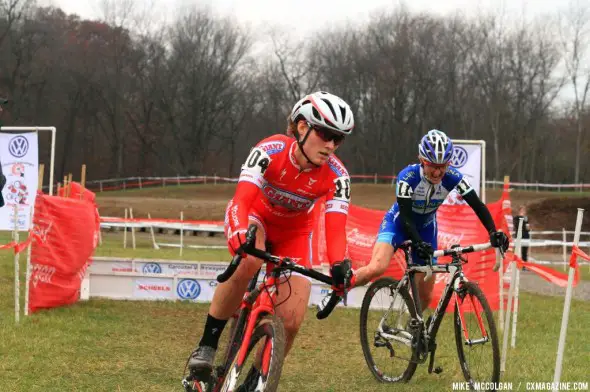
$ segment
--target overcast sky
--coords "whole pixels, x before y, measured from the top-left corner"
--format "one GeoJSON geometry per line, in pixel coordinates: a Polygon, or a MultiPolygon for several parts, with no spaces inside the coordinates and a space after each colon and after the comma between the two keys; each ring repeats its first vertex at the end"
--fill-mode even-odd
{"type": "MultiPolygon", "coordinates": [[[[262,35],[267,34],[271,25],[277,25],[292,33],[292,38],[303,38],[324,28],[338,26],[347,23],[363,23],[371,15],[403,6],[413,12],[428,12],[443,16],[458,14],[469,16],[491,13],[502,15],[507,19],[519,22],[524,19],[529,21],[545,15],[557,15],[561,10],[565,10],[570,0],[391,0],[38,0],[39,5],[52,5],[60,7],[67,13],[73,13],[89,19],[99,19],[104,17],[104,1],[117,3],[132,1],[135,10],[143,11],[163,22],[171,23],[183,9],[207,6],[218,16],[230,16],[242,24],[254,28],[254,31],[262,35]]],[[[560,98],[568,101],[573,98],[573,89],[567,86],[560,92],[560,98]]],[[[564,64],[560,64],[555,71],[560,74],[565,72],[564,64]]],[[[573,0],[585,5],[590,6],[590,0],[573,0]]]]}
{"type": "MultiPolygon", "coordinates": [[[[223,15],[231,15],[241,22],[255,27],[268,25],[269,23],[289,26],[297,35],[302,36],[313,33],[316,29],[346,22],[365,21],[369,15],[383,10],[392,9],[403,3],[411,11],[428,11],[436,14],[445,15],[460,12],[467,15],[471,15],[481,12],[504,12],[514,18],[519,18],[524,15],[527,19],[545,13],[555,13],[567,0],[411,0],[404,2],[400,0],[135,0],[134,3],[139,7],[150,7],[157,15],[171,19],[175,12],[186,7],[207,5],[216,13],[223,15]]],[[[85,18],[98,18],[102,16],[101,5],[104,0],[40,0],[40,4],[51,4],[61,7],[66,13],[75,13],[85,18]]]]}

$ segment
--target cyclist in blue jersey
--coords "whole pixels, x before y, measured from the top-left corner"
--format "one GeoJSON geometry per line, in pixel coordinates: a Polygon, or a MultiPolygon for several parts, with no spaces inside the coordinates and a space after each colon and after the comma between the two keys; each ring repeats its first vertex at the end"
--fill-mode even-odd
{"type": "MultiPolygon", "coordinates": [[[[414,263],[424,265],[430,261],[435,264],[437,260],[432,258],[433,252],[437,247],[437,231],[436,210],[454,188],[474,211],[490,235],[491,246],[508,249],[508,237],[501,231],[497,231],[494,222],[488,209],[478,196],[467,180],[460,172],[449,166],[453,150],[453,144],[446,134],[438,130],[430,130],[421,140],[419,147],[419,164],[410,165],[401,171],[397,177],[396,192],[397,201],[385,215],[381,224],[369,264],[357,270],[351,278],[350,286],[360,286],[383,274],[387,268],[397,246],[409,239],[412,241],[412,259],[414,263]]],[[[417,273],[416,278],[418,286],[421,305],[424,310],[431,301],[434,278],[424,281],[422,273],[417,273]]]]}

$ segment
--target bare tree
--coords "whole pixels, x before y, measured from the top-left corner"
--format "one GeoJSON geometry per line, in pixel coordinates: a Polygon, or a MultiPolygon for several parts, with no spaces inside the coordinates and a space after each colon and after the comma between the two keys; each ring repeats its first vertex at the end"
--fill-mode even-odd
{"type": "Polygon", "coordinates": [[[571,0],[567,11],[561,14],[561,21],[560,25],[566,70],[572,86],[574,95],[574,99],[573,112],[575,117],[577,137],[576,140],[576,147],[574,179],[575,183],[578,183],[580,179],[580,161],[583,135],[584,131],[582,116],[586,106],[586,102],[590,86],[590,66],[587,65],[589,60],[586,51],[588,47],[588,35],[590,11],[587,5],[582,3],[578,0],[571,0]]]}

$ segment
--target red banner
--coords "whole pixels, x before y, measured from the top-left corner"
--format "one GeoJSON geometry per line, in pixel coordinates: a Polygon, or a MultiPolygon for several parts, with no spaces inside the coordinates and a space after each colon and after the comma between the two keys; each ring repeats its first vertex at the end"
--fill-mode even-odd
{"type": "MultiPolygon", "coordinates": [[[[442,205],[437,211],[439,249],[449,247],[454,244],[466,245],[489,242],[489,236],[472,209],[466,205],[442,205]]],[[[370,262],[372,250],[385,211],[373,210],[351,205],[346,227],[348,243],[348,253],[355,269],[362,267],[370,262]]],[[[493,310],[499,309],[499,273],[491,271],[496,260],[495,250],[491,249],[486,251],[465,255],[468,260],[463,269],[467,278],[478,283],[483,290],[493,310]]],[[[509,205],[503,198],[498,201],[487,205],[497,227],[508,233],[508,227],[504,216],[510,214],[509,205]]],[[[328,263],[325,246],[325,231],[323,219],[319,219],[315,244],[318,248],[319,258],[314,264],[328,263]]],[[[397,251],[393,258],[385,275],[400,278],[404,272],[406,264],[402,251],[397,251]]],[[[448,274],[434,274],[435,282],[433,300],[429,306],[435,307],[441,295],[448,278],[448,274]]],[[[439,263],[450,262],[448,257],[438,258],[439,263]]],[[[323,207],[319,206],[318,212],[322,212],[323,207]]]]}
{"type": "Polygon", "coordinates": [[[95,203],[96,196],[93,192],[86,189],[82,187],[80,183],[73,181],[66,186],[59,188],[58,192],[58,196],[66,197],[71,198],[82,200],[86,200],[90,202],[95,203]]]}
{"type": "Polygon", "coordinates": [[[95,203],[90,201],[94,197],[86,194],[92,192],[85,190],[85,200],[38,194],[35,205],[35,214],[33,220],[36,230],[43,234],[44,242],[36,241],[32,244],[29,307],[31,313],[43,308],[50,308],[73,303],[78,300],[81,284],[85,271],[96,246],[99,232],[99,218],[95,203]]]}

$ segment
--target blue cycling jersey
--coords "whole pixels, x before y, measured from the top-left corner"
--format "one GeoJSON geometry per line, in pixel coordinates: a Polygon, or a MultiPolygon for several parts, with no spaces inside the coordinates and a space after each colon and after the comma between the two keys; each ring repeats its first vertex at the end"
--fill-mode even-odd
{"type": "MultiPolygon", "coordinates": [[[[449,193],[454,189],[462,196],[474,189],[460,172],[453,168],[447,170],[440,183],[436,184],[430,183],[424,176],[423,170],[420,164],[408,165],[398,174],[396,186],[396,195],[397,199],[412,198],[412,219],[423,241],[430,242],[435,250],[437,245],[436,211],[442,204],[449,193]]],[[[397,201],[384,216],[377,238],[377,242],[385,242],[396,246],[409,239],[399,218],[399,207],[397,201]]],[[[421,262],[414,253],[413,256],[414,262],[421,262]]]]}
{"type": "MultiPolygon", "coordinates": [[[[418,164],[408,166],[399,173],[396,185],[396,196],[398,199],[405,198],[411,198],[414,221],[418,228],[430,224],[435,219],[436,211],[442,204],[449,193],[456,188],[461,197],[473,189],[461,173],[455,169],[451,167],[447,170],[440,183],[436,184],[430,183],[424,176],[422,167],[418,164]]],[[[398,210],[397,201],[393,206],[394,210],[398,210]]]]}

